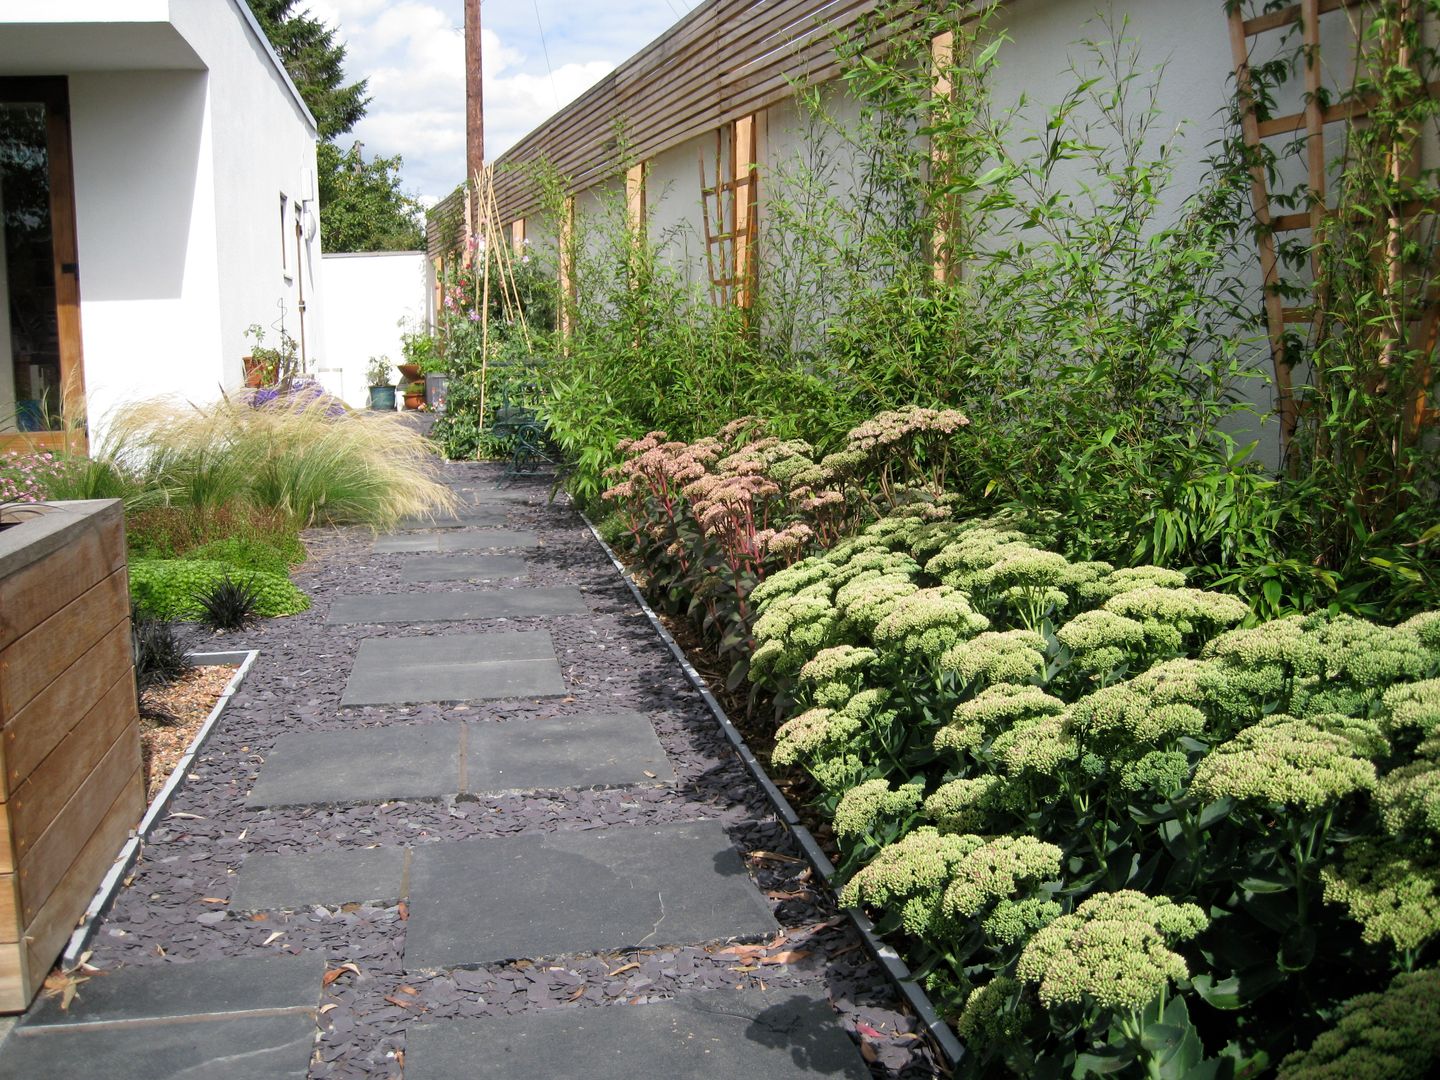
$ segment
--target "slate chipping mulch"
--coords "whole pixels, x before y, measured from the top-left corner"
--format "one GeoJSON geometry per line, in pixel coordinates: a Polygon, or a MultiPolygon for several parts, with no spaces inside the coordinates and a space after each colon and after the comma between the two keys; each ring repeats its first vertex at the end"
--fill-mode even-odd
{"type": "MultiPolygon", "coordinates": [[[[344,973],[323,991],[320,1038],[309,1077],[401,1077],[406,1027],[415,1022],[644,1002],[688,991],[803,986],[829,996],[852,1036],[858,1023],[890,1037],[863,1037],[874,1076],[911,1078],[938,1075],[934,1061],[892,988],[849,926],[839,925],[833,901],[815,892],[801,855],[578,515],[561,499],[546,505],[546,486],[535,484],[524,503],[502,502],[511,529],[536,531],[543,545],[526,553],[530,577],[484,584],[446,583],[401,584],[398,573],[409,553],[375,554],[367,529],[315,530],[305,536],[312,556],[295,577],[314,602],[310,612],[226,635],[195,634],[194,646],[212,649],[258,648],[261,654],[94,936],[90,963],[100,968],[280,952],[322,951],[330,968],[353,962],[362,974],[344,973]],[[406,908],[358,905],[251,916],[229,914],[230,876],[250,854],[437,842],[536,831],[596,829],[699,819],[718,819],[743,853],[765,851],[795,859],[748,858],[747,865],[786,935],[782,948],[810,954],[792,964],[771,965],[695,946],[482,966],[431,976],[402,972],[406,908]],[[341,807],[246,809],[243,801],[276,738],[283,733],[369,725],[518,720],[634,708],[650,717],[678,775],[675,788],[576,790],[341,807]],[[569,692],[564,698],[339,709],[339,699],[360,639],[378,634],[419,635],[546,628],[552,635],[569,692]],[[406,589],[506,588],[562,584],[580,587],[593,611],[589,615],[400,626],[326,626],[323,621],[331,596],[406,589]]],[[[445,478],[463,494],[487,491],[497,468],[479,463],[450,463],[445,478]]]]}

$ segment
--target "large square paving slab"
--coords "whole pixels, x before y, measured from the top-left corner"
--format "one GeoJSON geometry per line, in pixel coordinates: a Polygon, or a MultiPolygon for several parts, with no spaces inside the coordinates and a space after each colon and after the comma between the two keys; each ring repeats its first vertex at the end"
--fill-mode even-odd
{"type": "Polygon", "coordinates": [[[206,961],[134,965],[83,981],[68,1009],[61,1010],[59,997],[41,998],[20,1024],[20,1031],[184,1017],[221,1016],[252,1011],[314,1010],[319,1002],[325,965],[323,955],[318,954],[286,955],[212,959],[206,961]]]}
{"type": "Polygon", "coordinates": [[[354,902],[397,901],[405,895],[406,847],[379,847],[300,853],[264,853],[248,855],[239,870],[229,906],[234,911],[280,911],[354,902]]]}
{"type": "Polygon", "coordinates": [[[337,596],[331,604],[326,620],[328,624],[363,624],[441,622],[448,621],[465,622],[497,618],[518,618],[581,614],[588,611],[582,594],[572,586],[524,587],[494,590],[463,590],[447,592],[407,592],[337,596]]]}
{"type": "Polygon", "coordinates": [[[279,736],[264,763],[246,804],[253,807],[316,804],[339,805],[400,799],[434,798],[459,791],[461,724],[403,725],[336,731],[291,733],[279,736]]]}
{"type": "Polygon", "coordinates": [[[624,712],[497,723],[468,724],[464,788],[467,793],[484,794],[515,790],[598,787],[637,784],[666,784],[674,781],[674,772],[649,720],[639,713],[624,712]]]}
{"type": "Polygon", "coordinates": [[[406,559],[401,569],[400,580],[406,583],[493,580],[528,577],[529,565],[523,557],[503,555],[478,555],[480,556],[419,557],[406,559]]]}
{"type": "Polygon", "coordinates": [[[566,691],[550,635],[542,630],[491,634],[454,634],[419,637],[363,639],[340,702],[346,706],[461,702],[516,697],[560,696],[566,691]]]}
{"type": "Polygon", "coordinates": [[[305,1013],[239,1015],[231,1018],[33,1029],[21,1033],[18,1029],[0,1050],[0,1080],[222,1080],[304,1080],[308,1072],[317,1029],[313,1017],[305,1013]]]}
{"type": "Polygon", "coordinates": [[[407,1034],[405,1080],[447,1080],[460,1076],[482,1080],[583,1075],[589,1080],[630,1080],[654,1077],[669,1080],[805,1080],[817,1077],[868,1078],[871,1074],[825,1000],[794,991],[715,991],[649,1004],[546,1010],[533,1014],[480,1021],[456,1021],[410,1027],[407,1034]]]}
{"type": "Polygon", "coordinates": [[[519,959],[767,936],[779,929],[767,904],[750,879],[723,829],[713,821],[509,837],[426,845],[413,851],[410,881],[410,908],[404,962],[406,970],[435,970],[519,959]]]}
{"type": "Polygon", "coordinates": [[[456,530],[415,533],[381,534],[374,540],[374,551],[378,553],[403,553],[410,552],[431,553],[447,551],[475,551],[493,549],[516,549],[539,547],[538,537],[532,532],[492,529],[460,529],[456,530]]]}
{"type": "Polygon", "coordinates": [[[455,513],[438,515],[433,518],[418,517],[402,519],[396,526],[396,531],[419,531],[477,527],[503,527],[506,522],[506,512],[503,508],[493,507],[465,506],[459,509],[455,513]]]}

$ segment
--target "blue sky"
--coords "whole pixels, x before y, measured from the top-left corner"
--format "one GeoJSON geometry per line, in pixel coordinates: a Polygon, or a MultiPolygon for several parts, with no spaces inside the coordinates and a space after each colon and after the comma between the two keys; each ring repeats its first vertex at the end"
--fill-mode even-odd
{"type": "MultiPolygon", "coordinates": [[[[428,202],[445,194],[464,178],[463,0],[304,0],[311,13],[337,28],[348,49],[347,72],[351,78],[369,78],[372,100],[367,115],[349,137],[363,141],[366,154],[403,155],[405,186],[428,202]]],[[[482,0],[487,156],[490,161],[558,109],[660,34],[704,0],[482,0]]]]}

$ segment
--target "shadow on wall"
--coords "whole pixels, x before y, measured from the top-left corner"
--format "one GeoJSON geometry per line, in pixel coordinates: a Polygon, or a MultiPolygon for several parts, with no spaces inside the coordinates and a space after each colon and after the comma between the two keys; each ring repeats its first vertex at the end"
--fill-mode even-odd
{"type": "Polygon", "coordinates": [[[187,71],[154,71],[74,75],[70,80],[72,138],[75,167],[77,227],[82,267],[81,293],[86,302],[175,299],[181,298],[196,198],[207,93],[207,73],[187,71]]]}

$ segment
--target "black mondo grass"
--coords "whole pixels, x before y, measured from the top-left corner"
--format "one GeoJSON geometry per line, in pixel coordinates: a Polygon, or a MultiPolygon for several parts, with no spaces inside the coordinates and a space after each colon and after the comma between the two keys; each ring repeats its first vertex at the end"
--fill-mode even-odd
{"type": "Polygon", "coordinates": [[[252,579],[236,580],[228,575],[197,593],[196,600],[201,609],[201,621],[214,630],[221,631],[241,629],[255,618],[260,599],[259,585],[252,579]]]}
{"type": "Polygon", "coordinates": [[[174,722],[173,716],[145,699],[151,689],[168,685],[188,673],[194,665],[187,655],[184,644],[174,624],[170,621],[145,617],[132,607],[131,635],[137,702],[142,717],[162,722],[174,722]]]}

